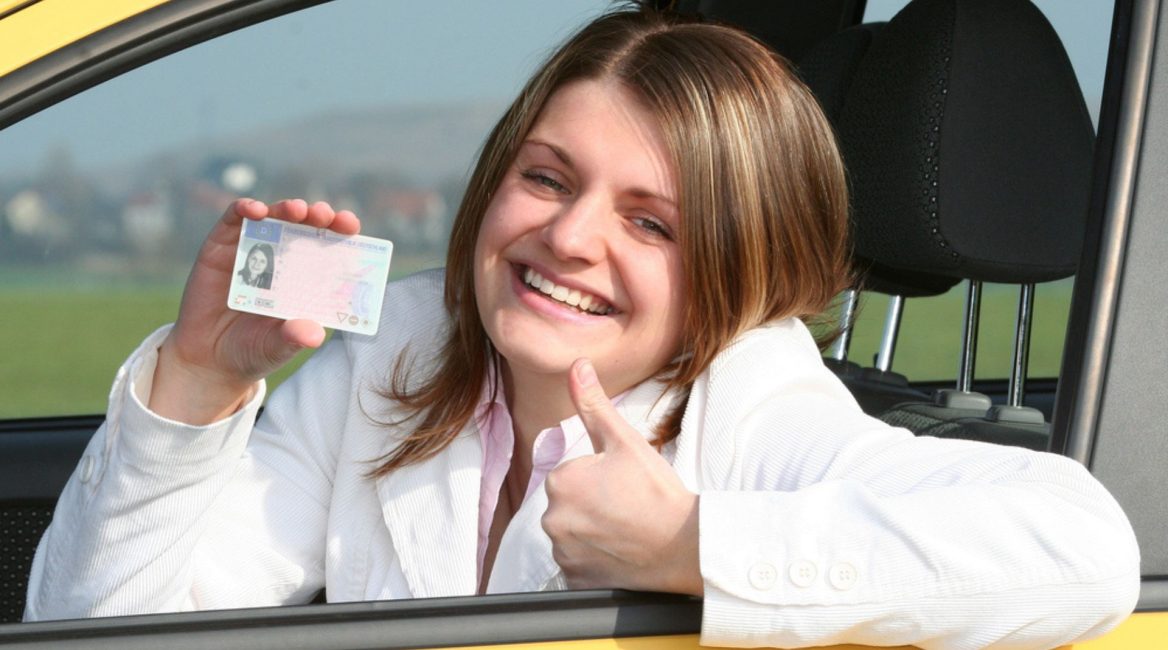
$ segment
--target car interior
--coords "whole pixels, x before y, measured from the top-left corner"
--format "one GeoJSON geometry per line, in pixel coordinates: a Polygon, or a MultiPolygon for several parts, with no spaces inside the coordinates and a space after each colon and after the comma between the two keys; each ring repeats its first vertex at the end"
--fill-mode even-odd
{"type": "MultiPolygon", "coordinates": [[[[969,287],[962,349],[953,351],[961,366],[958,385],[926,395],[910,388],[905,378],[892,372],[886,356],[870,369],[836,361],[834,366],[865,409],[889,423],[926,435],[977,439],[1044,450],[1048,447],[1048,414],[1022,403],[1034,284],[1072,276],[1079,257],[1087,205],[1094,130],[1068,57],[1050,24],[1034,6],[1023,2],[988,2],[975,7],[953,3],[911,3],[886,24],[861,25],[830,37],[800,63],[812,89],[836,102],[829,110],[837,127],[851,180],[855,255],[861,279],[858,288],[893,295],[896,306],[906,297],[932,295],[964,280],[969,287]],[[985,282],[1018,284],[1020,296],[1013,367],[1005,403],[993,405],[989,396],[971,391],[981,285],[985,282]]],[[[899,314],[893,313],[886,323],[887,350],[894,349],[899,314]]]]}
{"type": "MultiPolygon", "coordinates": [[[[869,368],[848,359],[847,326],[827,360],[869,414],[922,435],[975,439],[1042,450],[1048,449],[1052,393],[1024,403],[1034,285],[1072,276],[1081,252],[1095,131],[1068,56],[1049,21],[1029,2],[996,1],[977,3],[911,1],[888,22],[849,26],[813,44],[793,61],[835,125],[849,173],[857,286],[844,299],[844,315],[855,302],[854,292],[869,291],[892,296],[878,354],[869,368]],[[905,298],[940,295],[964,280],[967,296],[961,348],[952,351],[958,380],[952,388],[916,389],[908,378],[891,370],[905,298]],[[1018,285],[1019,296],[1012,369],[1005,393],[992,396],[971,390],[977,351],[981,286],[988,282],[1018,285]]],[[[760,29],[754,32],[782,53],[791,53],[791,47],[760,29]]]]}

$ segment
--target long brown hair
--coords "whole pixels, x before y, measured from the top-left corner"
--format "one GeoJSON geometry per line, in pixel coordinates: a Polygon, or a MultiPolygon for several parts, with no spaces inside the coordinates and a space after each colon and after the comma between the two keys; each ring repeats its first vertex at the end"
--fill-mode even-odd
{"type": "Polygon", "coordinates": [[[679,234],[687,296],[682,354],[660,374],[680,396],[658,431],[659,444],[678,436],[689,388],[723,347],[742,332],[775,319],[816,316],[849,282],[847,243],[847,193],[842,163],[830,127],[809,90],[798,80],[787,62],[743,32],[729,27],[689,20],[671,13],[643,9],[615,12],[596,19],[567,41],[530,80],[490,134],[474,170],[454,225],[446,265],[445,306],[451,318],[451,331],[438,355],[435,370],[415,388],[409,388],[406,355],[398,360],[387,396],[403,406],[414,431],[381,462],[374,476],[426,459],[443,450],[470,421],[489,375],[498,378],[499,360],[478,316],[473,277],[473,254],[479,229],[492,195],[552,93],[571,81],[614,78],[629,88],[658,120],[677,175],[681,227],[679,234]]]}

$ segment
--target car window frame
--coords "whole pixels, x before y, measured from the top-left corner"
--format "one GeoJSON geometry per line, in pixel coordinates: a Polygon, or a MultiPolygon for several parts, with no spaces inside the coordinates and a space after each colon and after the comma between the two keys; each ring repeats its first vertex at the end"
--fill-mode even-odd
{"type": "MultiPolygon", "coordinates": [[[[1141,545],[1156,544],[1162,549],[1168,537],[1148,534],[1148,527],[1168,525],[1168,505],[1163,494],[1148,494],[1143,486],[1162,478],[1163,457],[1144,450],[1168,449],[1162,433],[1162,403],[1155,388],[1165,389],[1168,379],[1162,372],[1136,378],[1143,390],[1133,391],[1129,382],[1109,381],[1109,374],[1116,369],[1117,328],[1122,324],[1120,311],[1127,276],[1149,274],[1149,265],[1133,268],[1130,258],[1132,224],[1142,221],[1164,225],[1163,207],[1139,202],[1142,176],[1146,176],[1147,137],[1154,124],[1168,125],[1168,111],[1152,103],[1155,77],[1168,78],[1168,64],[1159,49],[1168,48],[1168,40],[1157,37],[1168,22],[1158,0],[1117,0],[1101,111],[1090,207],[1079,278],[1074,290],[1063,360],[1063,374],[1055,404],[1051,450],[1080,462],[1113,492],[1135,527],[1141,545]],[[1128,450],[1129,459],[1100,467],[1100,451],[1128,450]],[[1122,428],[1116,418],[1107,419],[1108,412],[1126,415],[1122,428]]],[[[1144,564],[1138,612],[1168,611],[1168,576],[1159,575],[1144,564]]],[[[1163,346],[1162,334],[1128,317],[1129,332],[1143,332],[1128,341],[1137,345],[1163,346]]]]}
{"type": "Polygon", "coordinates": [[[170,0],[82,38],[0,78],[0,130],[100,83],[178,51],[219,36],[280,16],[334,0],[170,0]]]}
{"type": "MultiPolygon", "coordinates": [[[[157,647],[163,635],[173,648],[246,643],[250,637],[286,647],[350,647],[358,640],[382,639],[378,647],[482,643],[491,616],[502,613],[530,618],[532,627],[520,629],[509,617],[499,624],[505,630],[494,643],[510,643],[590,637],[695,634],[700,628],[700,599],[616,591],[575,592],[319,605],[23,624],[0,626],[0,643],[51,644],[55,647],[93,647],[98,637],[122,648],[157,647]],[[650,611],[654,625],[630,625],[650,611]],[[415,625],[423,637],[409,637],[403,629],[415,625]]],[[[1054,424],[1056,451],[1091,467],[1099,428],[1101,407],[1109,398],[1106,377],[1119,297],[1119,283],[1137,186],[1138,163],[1159,24],[1167,22],[1156,0],[1117,0],[1099,135],[1089,233],[1098,233],[1098,244],[1085,247],[1082,277],[1074,292],[1054,424]]],[[[173,0],[85,38],[0,79],[0,129],[115,76],[210,38],[330,0],[173,0]]],[[[1146,576],[1137,612],[1168,610],[1168,578],[1146,576]]],[[[3,424],[25,426],[28,422],[19,420],[3,424]]]]}

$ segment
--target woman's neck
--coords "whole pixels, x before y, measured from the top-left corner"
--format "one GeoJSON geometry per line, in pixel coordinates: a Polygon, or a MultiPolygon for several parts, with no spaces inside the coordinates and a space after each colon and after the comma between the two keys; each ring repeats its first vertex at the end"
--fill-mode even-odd
{"type": "Polygon", "coordinates": [[[522,458],[529,463],[533,445],[540,432],[557,424],[576,413],[568,392],[566,374],[549,375],[512,370],[504,360],[501,365],[503,384],[508,410],[512,419],[515,437],[515,459],[522,458]]]}

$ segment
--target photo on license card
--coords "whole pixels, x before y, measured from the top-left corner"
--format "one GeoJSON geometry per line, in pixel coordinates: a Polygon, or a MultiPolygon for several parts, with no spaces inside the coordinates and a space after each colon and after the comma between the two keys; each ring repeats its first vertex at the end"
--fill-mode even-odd
{"type": "Polygon", "coordinates": [[[283,319],[311,319],[326,327],[370,335],[377,331],[392,251],[392,242],[371,237],[341,235],[332,231],[271,219],[258,221],[245,220],[237,250],[233,276],[227,302],[228,307],[235,310],[283,319]]]}

